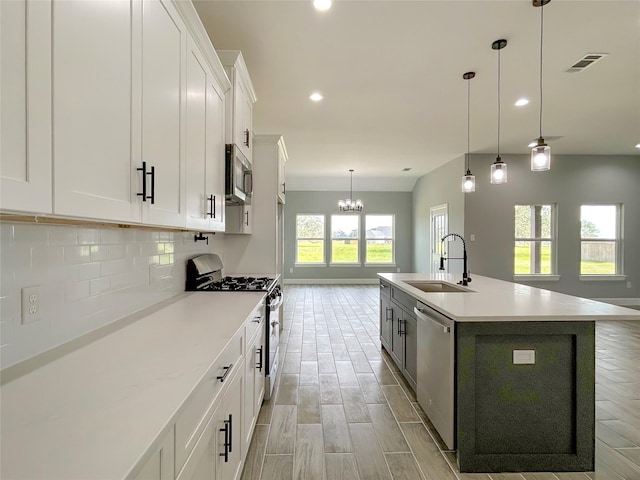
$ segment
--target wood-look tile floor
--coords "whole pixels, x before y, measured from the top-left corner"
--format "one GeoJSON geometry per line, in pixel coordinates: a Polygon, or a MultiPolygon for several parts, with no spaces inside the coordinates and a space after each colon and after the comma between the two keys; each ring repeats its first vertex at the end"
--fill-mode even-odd
{"type": "Polygon", "coordinates": [[[241,480],[368,480],[372,479],[409,480],[640,480],[640,322],[602,322],[597,325],[596,358],[596,471],[587,473],[537,473],[463,474],[457,471],[454,453],[447,450],[417,403],[415,395],[386,353],[380,347],[378,286],[290,285],[285,287],[284,325],[280,345],[280,370],[272,399],[264,402],[246,460],[241,480]]]}

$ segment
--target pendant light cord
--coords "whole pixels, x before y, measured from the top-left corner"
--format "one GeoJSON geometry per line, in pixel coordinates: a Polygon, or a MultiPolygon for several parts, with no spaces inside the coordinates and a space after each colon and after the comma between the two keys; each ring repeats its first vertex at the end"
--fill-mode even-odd
{"type": "Polygon", "coordinates": [[[466,162],[467,172],[469,171],[469,167],[470,145],[470,79],[471,78],[467,79],[468,93],[467,98],[467,135],[467,155],[466,162]]]}
{"type": "Polygon", "coordinates": [[[500,132],[501,108],[500,89],[501,67],[501,61],[500,63],[501,53],[501,49],[498,49],[498,70],[497,93],[497,104],[498,108],[497,123],[497,157],[500,158],[500,132]]]}
{"type": "Polygon", "coordinates": [[[540,23],[541,27],[540,42],[540,105],[539,128],[540,133],[538,137],[542,138],[542,127],[543,105],[543,34],[544,14],[543,16],[544,8],[544,4],[540,6],[541,14],[541,21],[540,23]]]}

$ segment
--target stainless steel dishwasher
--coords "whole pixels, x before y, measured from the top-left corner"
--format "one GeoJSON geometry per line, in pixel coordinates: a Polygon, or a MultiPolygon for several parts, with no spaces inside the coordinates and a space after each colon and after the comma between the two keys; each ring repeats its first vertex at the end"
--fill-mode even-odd
{"type": "Polygon", "coordinates": [[[449,449],[455,449],[455,322],[421,302],[417,302],[414,311],[417,317],[417,397],[418,401],[449,449]]]}

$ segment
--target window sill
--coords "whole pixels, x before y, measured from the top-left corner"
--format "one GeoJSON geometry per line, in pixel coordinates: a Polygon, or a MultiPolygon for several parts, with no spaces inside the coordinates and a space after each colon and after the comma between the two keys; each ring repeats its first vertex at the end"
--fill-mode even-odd
{"type": "Polygon", "coordinates": [[[391,267],[396,267],[396,264],[394,263],[367,263],[363,266],[368,267],[382,268],[391,267]]]}
{"type": "Polygon", "coordinates": [[[296,263],[295,262],[294,267],[303,267],[301,268],[308,267],[325,267],[327,266],[326,263],[296,263]]]}
{"type": "Polygon", "coordinates": [[[328,266],[335,267],[361,267],[363,266],[359,263],[330,263],[330,265],[328,266]]]}
{"type": "Polygon", "coordinates": [[[626,275],[580,275],[579,278],[580,281],[625,281],[627,277],[626,275]]]}
{"type": "Polygon", "coordinates": [[[559,281],[561,277],[560,275],[538,274],[533,274],[531,275],[514,275],[513,277],[514,281],[524,281],[533,282],[531,281],[540,282],[552,282],[559,281]]]}

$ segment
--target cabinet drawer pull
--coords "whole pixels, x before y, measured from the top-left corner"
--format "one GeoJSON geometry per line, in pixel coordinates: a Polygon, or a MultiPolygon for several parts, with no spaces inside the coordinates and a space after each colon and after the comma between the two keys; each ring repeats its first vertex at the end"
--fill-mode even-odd
{"type": "Polygon", "coordinates": [[[256,367],[260,373],[261,371],[262,373],[263,363],[263,354],[262,356],[263,351],[263,347],[261,346],[260,348],[256,349],[256,352],[254,353],[258,354],[259,358],[259,360],[257,364],[256,363],[256,367]]]}
{"type": "Polygon", "coordinates": [[[233,367],[233,364],[231,364],[228,366],[223,367],[223,368],[225,371],[222,376],[217,376],[216,378],[221,381],[222,384],[224,382],[231,371],[233,367]]]}
{"type": "Polygon", "coordinates": [[[398,327],[398,328],[397,332],[399,336],[405,335],[403,334],[406,333],[402,330],[402,326],[403,320],[402,321],[399,317],[397,321],[398,327]]]}
{"type": "Polygon", "coordinates": [[[215,197],[214,195],[210,195],[207,200],[210,204],[210,207],[206,215],[210,217],[211,218],[215,218],[216,216],[215,203],[215,197]]]}
{"type": "Polygon", "coordinates": [[[233,432],[233,427],[232,414],[229,414],[228,418],[229,426],[229,452],[232,452],[233,444],[232,434],[233,432]]]}
{"type": "Polygon", "coordinates": [[[224,420],[225,427],[218,431],[225,433],[224,440],[224,453],[218,454],[223,457],[225,462],[228,462],[228,455],[230,451],[230,422],[231,416],[229,416],[229,420],[224,420]]]}
{"type": "Polygon", "coordinates": [[[244,133],[245,137],[244,145],[248,147],[250,146],[249,140],[250,142],[250,136],[249,129],[245,129],[244,133]]]}
{"type": "Polygon", "coordinates": [[[151,166],[151,171],[148,173],[151,177],[151,194],[150,196],[151,204],[155,204],[155,166],[151,166]]]}
{"type": "Polygon", "coordinates": [[[245,225],[248,226],[249,226],[249,213],[247,210],[245,213],[245,225]]]}
{"type": "Polygon", "coordinates": [[[385,319],[387,322],[393,318],[393,309],[389,307],[385,307],[386,309],[385,319]],[[391,318],[389,318],[389,312],[391,312],[391,318]]]}
{"type": "Polygon", "coordinates": [[[283,190],[283,194],[286,194],[286,182],[282,183],[283,190]]]}
{"type": "Polygon", "coordinates": [[[258,317],[253,317],[255,318],[251,321],[254,323],[260,323],[262,318],[261,316],[256,316],[258,317]]]}

